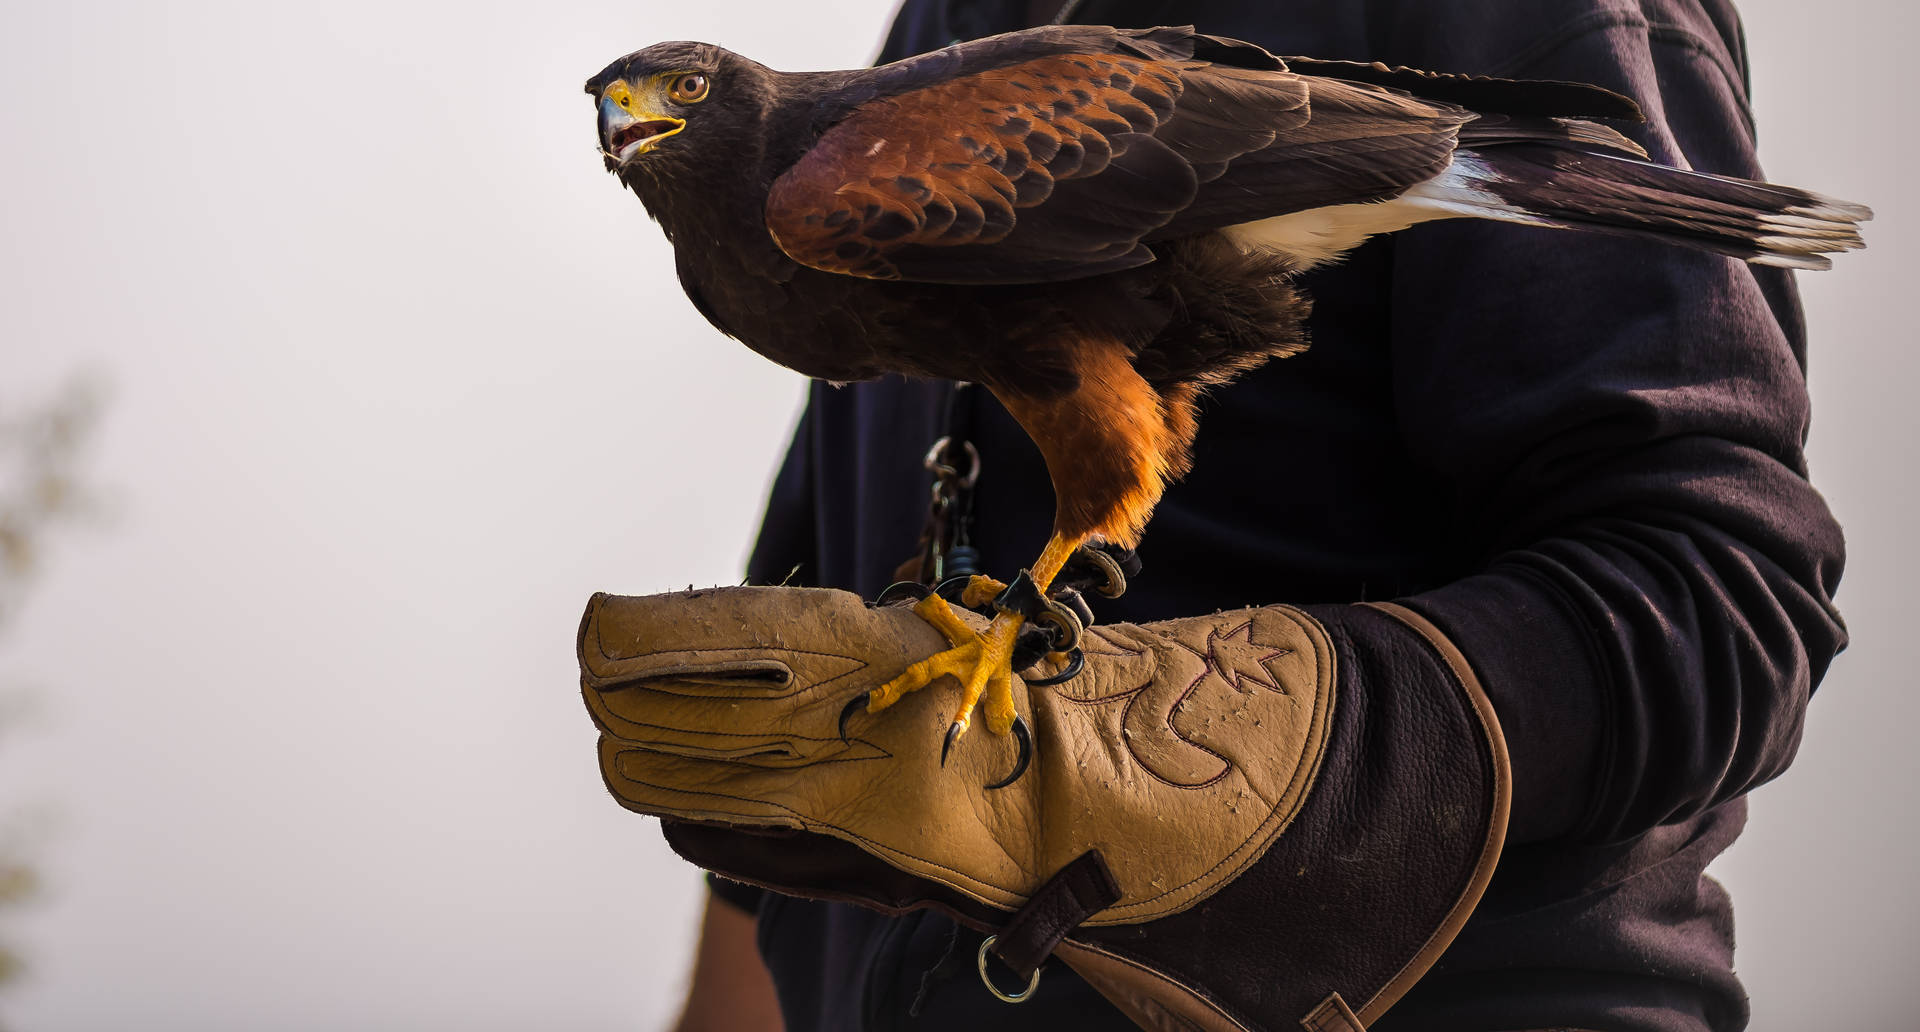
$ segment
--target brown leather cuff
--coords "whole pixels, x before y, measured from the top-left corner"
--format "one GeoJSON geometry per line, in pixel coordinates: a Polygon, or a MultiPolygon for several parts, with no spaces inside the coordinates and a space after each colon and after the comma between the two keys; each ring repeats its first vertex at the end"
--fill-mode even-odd
{"type": "Polygon", "coordinates": [[[1132,939],[1122,929],[1088,928],[1070,937],[1057,953],[1143,1027],[1158,1030],[1245,1030],[1293,1028],[1353,1032],[1375,1021],[1429,969],[1457,934],[1486,888],[1503,844],[1511,787],[1505,748],[1495,713],[1462,655],[1430,622],[1402,606],[1308,607],[1334,639],[1340,673],[1334,732],[1315,791],[1287,832],[1253,868],[1194,909],[1153,923],[1132,939]]]}

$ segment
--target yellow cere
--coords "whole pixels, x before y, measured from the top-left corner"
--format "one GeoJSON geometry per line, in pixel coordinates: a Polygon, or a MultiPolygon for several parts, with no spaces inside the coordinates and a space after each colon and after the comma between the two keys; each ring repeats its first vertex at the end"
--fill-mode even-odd
{"type": "Polygon", "coordinates": [[[623,110],[633,115],[633,94],[625,80],[615,80],[604,89],[602,93],[603,99],[612,101],[623,110]]]}

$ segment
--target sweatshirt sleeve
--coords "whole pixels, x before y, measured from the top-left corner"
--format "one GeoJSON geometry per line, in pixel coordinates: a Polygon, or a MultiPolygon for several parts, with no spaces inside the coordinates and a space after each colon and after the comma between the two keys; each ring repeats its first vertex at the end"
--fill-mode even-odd
{"type": "MultiPolygon", "coordinates": [[[[1514,756],[1516,839],[1620,840],[1715,806],[1781,773],[1797,748],[1806,701],[1846,636],[1831,599],[1844,560],[1841,531],[1807,478],[1803,447],[1809,416],[1802,326],[1790,274],[1663,245],[1461,220],[1413,229],[1394,241],[1395,402],[1409,451],[1451,487],[1435,508],[1479,558],[1471,575],[1405,601],[1442,628],[1473,663],[1497,706],[1514,756]]],[[[1660,162],[1759,178],[1735,40],[1627,19],[1572,35],[1497,74],[1593,82],[1634,96],[1650,117],[1644,126],[1624,127],[1660,162]]]]}

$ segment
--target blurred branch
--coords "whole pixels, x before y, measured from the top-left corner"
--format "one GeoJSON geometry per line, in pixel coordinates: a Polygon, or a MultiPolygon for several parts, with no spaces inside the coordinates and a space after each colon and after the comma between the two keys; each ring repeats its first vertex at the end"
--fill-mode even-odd
{"type": "Polygon", "coordinates": [[[95,426],[103,395],[96,382],[79,378],[68,385],[52,403],[21,414],[0,411],[0,628],[4,628],[20,602],[26,585],[41,562],[47,530],[56,524],[92,511],[94,502],[74,477],[76,457],[95,426]]]}
{"type": "MultiPolygon", "coordinates": [[[[22,603],[26,589],[43,560],[50,529],[93,512],[96,504],[75,473],[80,452],[97,422],[103,395],[97,380],[76,379],[43,407],[16,412],[0,404],[0,633],[4,631],[22,603]]],[[[0,910],[18,905],[35,894],[38,878],[30,862],[20,813],[6,812],[0,826],[0,910]]],[[[31,702],[18,687],[0,685],[0,731],[16,721],[31,702]]],[[[23,967],[19,955],[0,940],[0,985],[10,981],[23,967]]]]}

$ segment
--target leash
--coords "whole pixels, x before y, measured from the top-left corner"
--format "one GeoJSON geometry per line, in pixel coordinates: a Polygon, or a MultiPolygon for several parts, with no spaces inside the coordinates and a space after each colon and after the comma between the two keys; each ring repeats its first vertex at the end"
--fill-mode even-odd
{"type": "Polygon", "coordinates": [[[974,384],[957,380],[949,390],[945,407],[943,436],[934,442],[923,459],[923,465],[933,476],[929,506],[923,527],[921,555],[901,570],[901,579],[933,587],[957,577],[970,577],[980,572],[980,555],[972,543],[971,533],[974,516],[974,489],[982,469],[981,457],[972,440],[974,384]]]}

